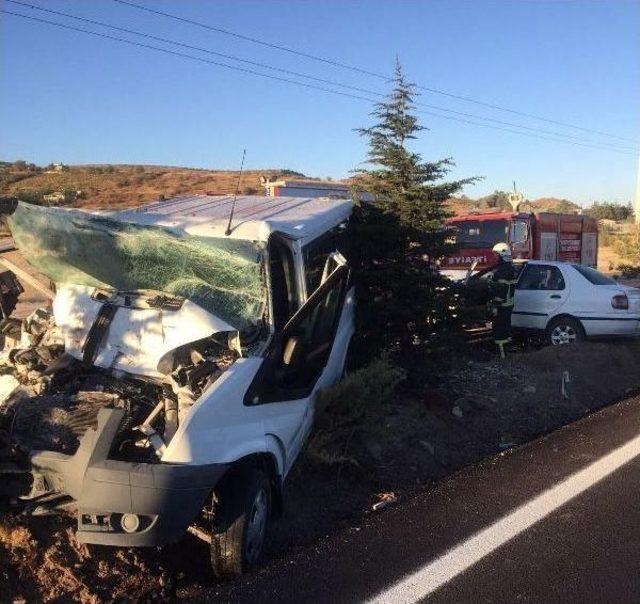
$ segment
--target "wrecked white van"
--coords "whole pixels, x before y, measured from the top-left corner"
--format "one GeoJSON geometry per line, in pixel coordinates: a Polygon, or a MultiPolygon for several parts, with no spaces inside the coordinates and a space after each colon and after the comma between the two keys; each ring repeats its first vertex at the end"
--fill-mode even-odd
{"type": "Polygon", "coordinates": [[[211,542],[213,570],[219,576],[236,575],[259,560],[269,519],[281,511],[283,482],[312,427],[315,393],[340,379],[353,329],[354,295],[343,245],[352,202],[341,199],[237,197],[232,227],[227,226],[234,201],[231,197],[196,196],[161,201],[133,211],[104,214],[20,205],[8,219],[16,244],[30,263],[57,285],[52,318],[24,328],[22,338],[3,354],[5,366],[13,365],[19,386],[0,408],[6,419],[4,449],[13,457],[0,466],[29,475],[28,492],[19,493],[29,512],[42,513],[64,510],[77,514],[78,539],[87,543],[121,546],[157,546],[178,540],[188,529],[211,542]]]}

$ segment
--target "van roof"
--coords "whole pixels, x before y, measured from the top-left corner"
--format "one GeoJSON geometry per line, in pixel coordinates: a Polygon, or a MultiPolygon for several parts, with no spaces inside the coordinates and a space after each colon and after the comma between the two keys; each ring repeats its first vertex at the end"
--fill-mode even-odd
{"type": "MultiPolygon", "coordinates": [[[[351,200],[305,197],[237,196],[229,238],[266,242],[270,234],[277,231],[296,239],[311,239],[342,222],[350,216],[353,204],[351,200]]],[[[216,237],[224,237],[233,203],[233,196],[192,195],[159,201],[130,210],[118,211],[113,216],[129,222],[180,229],[192,235],[216,237]]]]}

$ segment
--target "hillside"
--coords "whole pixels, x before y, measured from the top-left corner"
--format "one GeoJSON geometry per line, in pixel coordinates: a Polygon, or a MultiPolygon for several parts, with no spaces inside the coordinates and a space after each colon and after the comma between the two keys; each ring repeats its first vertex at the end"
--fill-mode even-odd
{"type": "MultiPolygon", "coordinates": [[[[473,199],[465,196],[452,198],[448,200],[448,204],[452,212],[459,215],[471,212],[486,211],[511,211],[511,207],[506,199],[506,194],[499,192],[477,199],[473,199]]],[[[521,206],[521,210],[527,212],[539,212],[544,211],[564,213],[577,213],[582,209],[578,205],[568,200],[551,197],[544,197],[532,200],[525,200],[521,206]]]]}
{"type": "MultiPolygon", "coordinates": [[[[0,195],[17,196],[27,201],[44,204],[44,195],[58,194],[60,198],[51,203],[80,207],[114,209],[139,205],[158,199],[190,194],[230,194],[236,190],[238,171],[210,170],[176,167],[140,165],[84,165],[41,168],[25,162],[0,162],[0,195]]],[[[456,215],[476,211],[510,209],[505,192],[497,191],[489,195],[475,199],[464,196],[451,198],[448,202],[451,209],[456,215]]],[[[264,194],[259,176],[307,178],[303,174],[283,169],[266,169],[262,170],[248,170],[243,173],[240,192],[246,194],[264,194]]],[[[567,200],[550,197],[524,201],[522,209],[528,211],[577,212],[581,207],[567,200]]]]}
{"type": "Polygon", "coordinates": [[[527,211],[529,206],[532,211],[544,211],[564,213],[578,213],[582,208],[578,205],[568,200],[549,197],[545,197],[529,201],[525,201],[522,209],[527,211]]]}
{"type": "MultiPolygon", "coordinates": [[[[58,203],[75,207],[108,208],[118,208],[138,205],[159,199],[162,195],[166,198],[180,195],[201,193],[226,194],[235,192],[238,178],[238,171],[223,171],[157,166],[108,165],[94,166],[66,166],[58,171],[52,168],[46,169],[16,162],[0,164],[0,194],[17,196],[27,201],[42,203],[44,195],[59,193],[65,196],[58,203]]],[[[288,176],[304,177],[290,170],[265,169],[244,171],[239,192],[246,194],[262,194],[264,190],[260,182],[261,174],[269,177],[288,176]]]]}

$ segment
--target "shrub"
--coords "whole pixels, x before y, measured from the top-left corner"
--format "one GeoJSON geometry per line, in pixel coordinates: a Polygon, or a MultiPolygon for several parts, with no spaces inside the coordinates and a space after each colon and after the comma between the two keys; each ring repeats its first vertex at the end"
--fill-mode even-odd
{"type": "Polygon", "coordinates": [[[640,226],[636,226],[630,233],[621,233],[613,238],[613,246],[615,251],[621,258],[624,264],[628,264],[638,266],[640,265],[640,226]]]}
{"type": "Polygon", "coordinates": [[[76,201],[77,197],[77,189],[70,187],[65,187],[63,190],[64,199],[62,203],[64,205],[68,205],[72,204],[76,201]]]}
{"type": "Polygon", "coordinates": [[[600,246],[607,247],[611,246],[615,238],[615,234],[610,227],[601,224],[599,232],[599,242],[600,246]]]}
{"type": "Polygon", "coordinates": [[[16,196],[19,200],[36,205],[44,205],[44,196],[45,192],[41,190],[36,190],[28,189],[26,190],[20,190],[16,192],[16,196]]]}
{"type": "Polygon", "coordinates": [[[624,278],[636,278],[640,276],[640,266],[630,264],[622,263],[617,265],[617,270],[620,271],[620,275],[624,278]]]}
{"type": "Polygon", "coordinates": [[[382,419],[391,401],[391,396],[400,383],[406,378],[404,370],[384,359],[376,359],[365,366],[347,375],[336,385],[320,393],[316,405],[316,431],[308,443],[306,454],[309,461],[323,465],[331,465],[346,462],[358,463],[348,456],[349,443],[356,433],[361,432],[369,435],[382,427],[382,419]]]}
{"type": "Polygon", "coordinates": [[[606,219],[618,221],[624,221],[632,218],[634,214],[632,205],[629,203],[625,205],[607,202],[594,202],[591,206],[585,209],[584,213],[599,220],[606,219]]]}

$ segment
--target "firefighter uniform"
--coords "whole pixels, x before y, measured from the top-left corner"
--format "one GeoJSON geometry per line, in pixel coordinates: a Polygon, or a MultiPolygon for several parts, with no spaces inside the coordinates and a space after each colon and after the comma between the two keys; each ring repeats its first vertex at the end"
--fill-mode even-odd
{"type": "Polygon", "coordinates": [[[514,290],[516,282],[516,273],[512,262],[502,260],[496,269],[493,276],[492,283],[492,296],[491,300],[492,328],[494,342],[500,350],[501,357],[504,357],[504,346],[511,341],[511,319],[514,303],[514,290]]]}

